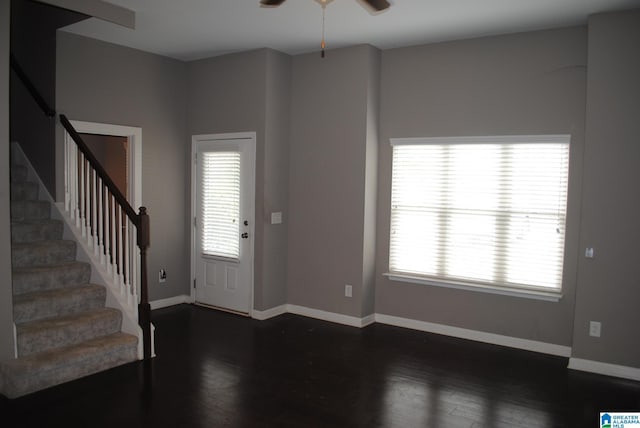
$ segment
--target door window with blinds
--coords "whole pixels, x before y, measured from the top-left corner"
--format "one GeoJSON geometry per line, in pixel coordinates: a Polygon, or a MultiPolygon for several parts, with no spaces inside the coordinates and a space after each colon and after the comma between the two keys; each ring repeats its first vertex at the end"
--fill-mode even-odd
{"type": "Polygon", "coordinates": [[[436,285],[461,285],[466,288],[480,287],[496,289],[527,290],[560,293],[562,287],[569,159],[569,136],[517,136],[405,139],[392,139],[393,159],[389,275],[408,278],[436,285]]]}
{"type": "Polygon", "coordinates": [[[202,200],[201,204],[202,234],[201,242],[203,255],[238,259],[240,251],[238,238],[240,231],[239,219],[240,213],[240,174],[241,156],[239,152],[214,152],[202,152],[201,177],[201,188],[202,200]]]}

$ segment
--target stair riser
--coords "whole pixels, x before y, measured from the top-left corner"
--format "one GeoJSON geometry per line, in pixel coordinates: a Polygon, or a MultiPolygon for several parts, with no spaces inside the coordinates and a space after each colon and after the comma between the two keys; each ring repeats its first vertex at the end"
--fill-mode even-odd
{"type": "Polygon", "coordinates": [[[37,200],[39,195],[39,187],[37,183],[27,182],[20,183],[11,183],[11,200],[14,201],[33,200],[37,200]]]}
{"type": "Polygon", "coordinates": [[[19,221],[22,220],[42,220],[50,218],[51,207],[49,202],[45,201],[13,201],[11,204],[11,219],[19,221]]]}
{"type": "Polygon", "coordinates": [[[69,324],[63,324],[37,331],[24,331],[23,325],[17,325],[17,338],[18,356],[21,357],[44,351],[69,345],[77,344],[81,342],[109,335],[120,331],[122,320],[122,314],[116,311],[111,311],[99,317],[94,318],[87,322],[77,322],[69,324]]]}
{"type": "Polygon", "coordinates": [[[50,220],[51,221],[44,221],[41,223],[12,223],[11,230],[12,242],[17,243],[26,243],[47,240],[62,240],[63,228],[62,222],[50,220]]]}
{"type": "Polygon", "coordinates": [[[76,254],[76,243],[73,241],[44,241],[28,244],[16,244],[12,245],[12,266],[15,268],[31,266],[39,266],[70,262],[75,260],[76,254]]]}
{"type": "Polygon", "coordinates": [[[42,268],[27,270],[14,270],[12,278],[14,291],[15,295],[44,290],[83,285],[89,282],[91,274],[91,269],[89,265],[84,263],[74,263],[71,264],[53,267],[48,269],[42,268]]]}
{"type": "Polygon", "coordinates": [[[54,296],[45,298],[41,297],[34,299],[21,299],[22,295],[14,297],[14,307],[13,311],[14,321],[17,324],[49,318],[63,316],[104,307],[106,296],[106,289],[103,287],[81,287],[72,293],[59,296],[54,296]]]}

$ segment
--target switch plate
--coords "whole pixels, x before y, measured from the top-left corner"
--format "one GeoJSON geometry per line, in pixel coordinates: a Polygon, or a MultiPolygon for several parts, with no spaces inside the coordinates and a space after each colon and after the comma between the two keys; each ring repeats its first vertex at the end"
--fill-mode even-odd
{"type": "Polygon", "coordinates": [[[347,285],[349,284],[345,285],[345,297],[352,297],[352,285],[347,285]]]}
{"type": "Polygon", "coordinates": [[[159,274],[159,283],[164,283],[166,282],[167,274],[165,269],[160,269],[159,274]]]}
{"type": "Polygon", "coordinates": [[[282,212],[272,212],[271,215],[271,224],[281,224],[282,222],[282,212]]]}
{"type": "Polygon", "coordinates": [[[588,258],[594,258],[594,249],[595,248],[589,247],[585,249],[585,257],[588,258]]]}
{"type": "Polygon", "coordinates": [[[601,323],[596,321],[590,321],[589,328],[589,335],[592,337],[600,337],[601,335],[601,323]]]}

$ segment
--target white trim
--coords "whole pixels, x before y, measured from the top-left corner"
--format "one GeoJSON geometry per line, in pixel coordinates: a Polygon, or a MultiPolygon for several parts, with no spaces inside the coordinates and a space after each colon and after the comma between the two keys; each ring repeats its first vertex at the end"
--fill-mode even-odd
{"type": "Polygon", "coordinates": [[[570,143],[570,134],[558,134],[556,135],[532,135],[474,136],[446,137],[425,137],[403,138],[390,138],[390,146],[411,145],[442,144],[492,144],[501,143],[505,144],[530,143],[570,143]]]}
{"type": "Polygon", "coordinates": [[[632,367],[618,365],[589,360],[582,359],[570,357],[568,368],[574,370],[589,372],[604,375],[633,380],[640,381],[640,369],[632,367]]]}
{"type": "Polygon", "coordinates": [[[152,310],[163,308],[191,302],[190,296],[186,295],[180,295],[162,299],[157,300],[149,302],[152,310]]]}
{"type": "Polygon", "coordinates": [[[475,292],[487,293],[492,294],[554,302],[560,301],[563,296],[562,293],[549,291],[549,292],[533,290],[525,288],[512,288],[478,284],[467,284],[460,282],[441,280],[437,280],[403,274],[389,273],[384,273],[383,276],[387,276],[390,280],[395,281],[423,285],[427,285],[445,288],[449,288],[475,292]]]}
{"type": "MultiPolygon", "coordinates": [[[[69,120],[78,133],[94,134],[112,136],[126,137],[128,140],[128,154],[129,160],[128,171],[130,179],[129,186],[129,199],[133,208],[137,211],[142,205],[142,128],[136,127],[118,125],[101,123],[69,120]]],[[[70,139],[69,134],[65,132],[65,139],[70,139]]]]}
{"type": "Polygon", "coordinates": [[[371,314],[361,319],[361,326],[364,327],[375,323],[376,322],[375,317],[376,319],[376,314],[374,313],[375,314],[371,314]]]}
{"type": "Polygon", "coordinates": [[[287,313],[287,305],[283,304],[263,311],[259,311],[254,308],[251,314],[252,318],[262,321],[287,313]]]}
{"type": "Polygon", "coordinates": [[[287,312],[308,317],[345,325],[355,327],[361,328],[374,322],[375,317],[371,315],[364,318],[359,318],[342,314],[295,305],[287,304],[287,312]]]}
{"type": "Polygon", "coordinates": [[[536,352],[564,357],[570,357],[571,353],[571,347],[524,339],[490,333],[433,323],[381,314],[375,314],[375,321],[380,323],[422,331],[470,340],[536,352]]]}

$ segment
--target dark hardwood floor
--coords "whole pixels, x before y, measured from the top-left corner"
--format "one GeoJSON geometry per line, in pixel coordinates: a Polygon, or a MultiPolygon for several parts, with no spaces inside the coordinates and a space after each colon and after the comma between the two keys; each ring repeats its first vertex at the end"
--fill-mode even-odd
{"type": "Polygon", "coordinates": [[[189,305],[153,311],[158,356],[150,364],[134,363],[18,399],[0,401],[0,427],[409,427],[472,428],[485,427],[592,427],[598,426],[598,412],[604,410],[640,411],[640,383],[566,370],[566,359],[456,339],[377,324],[361,329],[352,328],[292,315],[285,315],[263,322],[189,305]]]}

